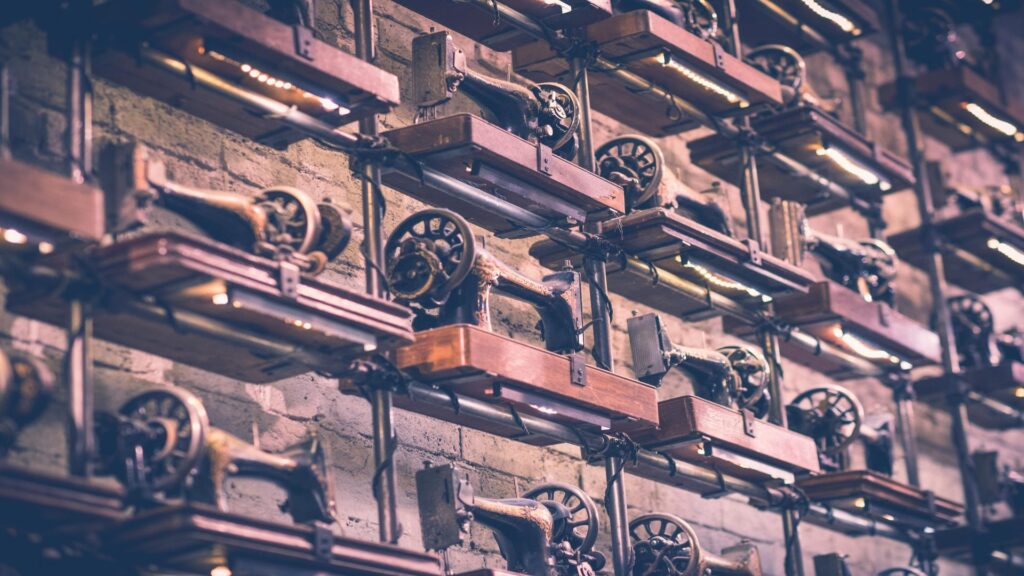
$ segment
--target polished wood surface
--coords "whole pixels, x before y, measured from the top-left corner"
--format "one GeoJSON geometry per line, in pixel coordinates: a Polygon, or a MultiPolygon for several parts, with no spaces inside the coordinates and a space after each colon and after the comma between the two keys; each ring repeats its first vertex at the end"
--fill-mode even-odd
{"type": "MultiPolygon", "coordinates": [[[[0,194],[0,227],[14,228],[26,233],[37,232],[44,235],[69,235],[80,240],[91,241],[99,240],[105,232],[103,194],[101,190],[88,185],[75,183],[68,178],[16,160],[0,159],[0,177],[3,181],[3,190],[0,194]]],[[[53,243],[61,238],[47,238],[53,243]]]]}
{"type": "Polygon", "coordinates": [[[760,46],[764,44],[781,44],[794,49],[803,54],[810,54],[826,48],[809,39],[804,29],[806,27],[819,34],[835,47],[854,39],[863,37],[881,29],[880,17],[876,9],[861,0],[830,0],[829,5],[834,6],[837,12],[854,22],[862,34],[854,36],[833,23],[818,16],[801,0],[737,0],[737,10],[743,19],[758,25],[745,25],[742,30],[744,43],[750,46],[760,46]]]}
{"type": "Polygon", "coordinates": [[[880,508],[879,512],[898,514],[905,517],[896,520],[908,522],[923,522],[936,527],[954,522],[963,512],[963,506],[945,498],[934,497],[934,511],[929,507],[929,495],[922,490],[870,471],[854,470],[807,477],[798,480],[797,485],[811,500],[831,504],[855,513],[870,514],[874,506],[880,508]]]}
{"type": "MultiPolygon", "coordinates": [[[[399,150],[452,177],[469,183],[491,194],[555,221],[564,221],[568,215],[581,221],[623,212],[625,208],[622,188],[571,162],[555,155],[545,146],[522,139],[474,115],[458,114],[396,129],[382,134],[399,150]],[[488,172],[497,172],[501,177],[488,176],[488,172]]],[[[395,172],[387,172],[384,177],[385,184],[423,201],[457,211],[475,224],[497,233],[506,233],[513,230],[510,222],[492,213],[424,186],[418,178],[395,172]]]]}

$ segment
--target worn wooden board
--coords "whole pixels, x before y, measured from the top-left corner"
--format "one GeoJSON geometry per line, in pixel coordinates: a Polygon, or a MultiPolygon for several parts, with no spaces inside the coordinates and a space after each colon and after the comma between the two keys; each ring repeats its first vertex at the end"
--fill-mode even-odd
{"type": "Polygon", "coordinates": [[[0,462],[0,507],[4,512],[0,517],[0,527],[35,532],[58,538],[91,533],[128,517],[129,513],[123,489],[110,481],[89,480],[28,469],[0,462]]]}
{"type": "Polygon", "coordinates": [[[76,183],[67,178],[16,160],[0,158],[0,177],[3,181],[3,191],[0,195],[0,227],[14,228],[26,234],[38,234],[49,242],[59,241],[67,235],[85,241],[97,241],[105,234],[103,192],[91,186],[76,183]]]}
{"type": "Polygon", "coordinates": [[[828,7],[851,21],[859,33],[847,32],[836,24],[817,15],[802,0],[737,0],[737,12],[744,21],[758,23],[742,27],[744,43],[751,46],[759,46],[765,44],[781,44],[794,49],[803,54],[808,54],[837,47],[856,38],[861,38],[881,29],[879,13],[863,0],[829,0],[828,7]],[[815,41],[817,37],[823,38],[825,44],[815,41]]]}
{"type": "MultiPolygon", "coordinates": [[[[870,141],[832,116],[811,105],[804,105],[778,113],[764,114],[753,118],[752,127],[765,141],[791,158],[867,200],[880,201],[884,196],[911,187],[915,181],[912,169],[906,160],[870,141]],[[816,152],[824,147],[833,147],[858,164],[872,171],[890,184],[890,188],[884,191],[877,185],[867,185],[859,178],[838,166],[832,159],[816,152]]],[[[815,215],[849,206],[847,202],[832,196],[821,186],[809,180],[793,177],[790,170],[769,156],[759,157],[758,172],[763,198],[778,198],[807,204],[808,214],[815,215]]],[[[739,151],[735,143],[719,135],[711,135],[688,143],[692,161],[716,176],[738,186],[741,173],[739,151]]]]}
{"type": "MultiPolygon", "coordinates": [[[[481,7],[477,5],[448,0],[395,0],[395,2],[436,22],[443,26],[468,37],[494,50],[505,51],[535,41],[535,38],[519,30],[506,21],[496,16],[494,10],[481,7]]],[[[572,9],[565,13],[557,6],[548,0],[502,0],[502,4],[536,21],[540,21],[553,30],[577,28],[608,17],[612,14],[611,0],[564,0],[572,9]]]]}
{"type": "MultiPolygon", "coordinates": [[[[693,104],[710,115],[727,116],[741,111],[740,105],[702,87],[675,69],[664,65],[659,59],[660,53],[671,53],[673,60],[726,87],[753,106],[782,104],[781,86],[774,79],[727,53],[725,49],[701,38],[648,11],[638,10],[617,15],[587,27],[587,39],[597,44],[602,56],[693,104]]],[[[596,69],[591,76],[592,92],[600,96],[593,99],[593,108],[650,135],[661,136],[683,132],[698,127],[692,122],[684,120],[663,101],[655,101],[641,91],[630,89],[596,69]]],[[[540,41],[517,48],[513,53],[514,66],[517,72],[533,80],[566,82],[569,70],[567,61],[551,49],[547,42],[540,41]]]]}
{"type": "Polygon", "coordinates": [[[972,533],[971,529],[965,525],[938,531],[935,535],[935,545],[940,555],[961,560],[965,562],[970,562],[972,553],[972,546],[977,540],[981,540],[985,546],[993,550],[1006,552],[1012,550],[1020,551],[1024,546],[1024,518],[1014,517],[986,523],[982,534],[972,533]]]}
{"type": "Polygon", "coordinates": [[[183,572],[208,574],[216,566],[230,565],[238,574],[311,573],[335,576],[441,576],[442,572],[437,555],[414,551],[400,546],[352,538],[334,534],[327,555],[318,558],[314,548],[315,532],[312,526],[285,524],[223,512],[206,506],[189,505],[163,507],[141,512],[106,535],[105,542],[109,549],[116,550],[119,558],[138,564],[183,572]]]}
{"type": "Polygon", "coordinates": [[[681,460],[729,469],[741,477],[756,481],[771,481],[773,477],[754,468],[742,468],[729,459],[715,457],[715,447],[719,446],[768,465],[799,475],[820,472],[817,450],[814,439],[749,415],[751,435],[747,433],[743,413],[696,396],[682,396],[659,402],[659,428],[633,432],[633,438],[646,448],[663,452],[681,460]],[[698,452],[696,442],[703,443],[702,453],[698,452]]]}
{"type": "MultiPolygon", "coordinates": [[[[97,337],[248,382],[265,383],[314,370],[307,360],[312,353],[343,366],[346,358],[364,351],[368,345],[386,349],[413,341],[412,314],[407,308],[368,296],[365,292],[345,289],[312,277],[302,276],[294,299],[279,289],[277,263],[209,240],[173,233],[151,233],[92,251],[88,259],[90,270],[103,280],[101,285],[84,284],[97,295],[94,332],[97,337]],[[278,343],[269,349],[184,327],[186,313],[223,326],[229,334],[235,332],[278,343]],[[231,304],[214,304],[212,296],[227,293],[231,304]]],[[[51,283],[14,284],[6,302],[11,312],[62,326],[66,323],[67,307],[63,297],[51,283]]]]}
{"type": "MultiPolygon", "coordinates": [[[[988,245],[989,240],[993,238],[1012,246],[1024,254],[1024,227],[1008,220],[988,213],[979,207],[960,212],[944,209],[937,214],[935,225],[940,237],[947,278],[950,282],[976,293],[984,294],[1005,288],[1024,285],[1024,264],[1019,264],[988,245]]],[[[914,228],[891,236],[888,240],[902,260],[916,267],[924,269],[930,256],[921,237],[921,228],[914,228]]]]}
{"type": "Polygon", "coordinates": [[[934,496],[934,510],[930,510],[928,494],[922,490],[870,471],[854,470],[806,477],[798,480],[797,485],[811,500],[830,504],[854,513],[875,517],[899,524],[938,527],[953,523],[963,512],[963,506],[944,498],[934,496]],[[890,521],[885,515],[894,516],[890,521]]]}
{"type": "Polygon", "coordinates": [[[385,113],[400,102],[397,77],[311,36],[302,40],[305,55],[298,53],[295,28],[236,1],[170,0],[158,2],[137,2],[133,0],[118,0],[102,5],[95,18],[101,27],[93,67],[96,73],[145,95],[156,98],[265,144],[279,147],[307,137],[304,133],[285,127],[277,120],[253,113],[249,108],[233,100],[193,86],[188,80],[164,73],[153,66],[142,64],[135,56],[137,46],[144,42],[151,47],[215,73],[232,82],[297,107],[335,126],[351,122],[375,113],[385,113]],[[208,56],[213,47],[231,52],[233,61],[246,64],[321,96],[326,96],[351,109],[353,113],[343,116],[336,111],[325,110],[316,99],[306,97],[299,92],[271,88],[246,74],[238,66],[208,56]]]}
{"type": "Polygon", "coordinates": [[[533,413],[548,418],[596,428],[587,414],[610,420],[612,430],[643,426],[656,428],[658,421],[657,395],[655,387],[591,366],[586,366],[586,385],[574,384],[570,378],[570,361],[568,357],[470,325],[454,325],[418,332],[416,343],[398,349],[394,355],[397,367],[410,373],[419,381],[446,387],[463,394],[482,399],[513,404],[520,412],[533,413]],[[557,414],[539,412],[535,406],[556,407],[557,414]],[[531,394],[533,399],[523,401],[515,392],[531,394]]]}
{"type": "MultiPolygon", "coordinates": [[[[563,221],[569,218],[581,222],[625,212],[624,192],[621,187],[578,165],[555,155],[546,146],[522,139],[474,115],[458,114],[392,130],[382,134],[397,148],[436,170],[463,181],[551,220],[563,221]]],[[[455,210],[477,225],[498,233],[507,233],[515,230],[508,221],[468,203],[455,200],[424,185],[418,178],[395,171],[385,172],[384,183],[425,202],[455,210]]]]}
{"type": "MultiPolygon", "coordinates": [[[[997,366],[967,369],[954,377],[942,375],[917,380],[914,384],[914,390],[922,401],[944,409],[948,406],[948,395],[953,393],[958,379],[966,383],[970,389],[1018,410],[1024,411],[1024,396],[1018,396],[1020,390],[1024,390],[1024,364],[1013,362],[1006,362],[997,366]]],[[[1020,424],[1016,419],[989,409],[976,403],[968,402],[967,406],[971,423],[985,428],[997,430],[1015,428],[1020,424]]]]}

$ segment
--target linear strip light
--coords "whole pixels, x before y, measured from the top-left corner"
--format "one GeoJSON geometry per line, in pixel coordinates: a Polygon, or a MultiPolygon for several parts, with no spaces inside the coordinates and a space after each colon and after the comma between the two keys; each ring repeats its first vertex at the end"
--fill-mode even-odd
{"type": "Polygon", "coordinates": [[[1012,123],[994,116],[983,107],[973,102],[963,102],[961,105],[965,110],[977,119],[989,127],[1009,137],[1012,137],[1019,142],[1024,142],[1024,134],[1012,123]]]}
{"type": "Polygon", "coordinates": [[[801,0],[804,5],[818,16],[833,23],[837,26],[844,32],[856,36],[861,34],[861,30],[848,18],[837,12],[830,10],[815,0],[801,0]]]}
{"type": "Polygon", "coordinates": [[[754,288],[728,278],[716,273],[701,265],[690,262],[684,262],[682,256],[677,256],[675,260],[685,267],[694,271],[709,284],[723,290],[746,293],[749,297],[760,298],[764,302],[768,302],[772,301],[771,296],[766,295],[754,288]]]}
{"type": "Polygon", "coordinates": [[[883,349],[872,346],[863,341],[854,335],[844,331],[841,326],[834,326],[833,331],[834,335],[838,338],[851,350],[858,355],[869,360],[886,360],[895,365],[898,365],[901,370],[911,370],[914,365],[894,355],[883,349]]]}
{"type": "Polygon", "coordinates": [[[989,248],[997,251],[1015,263],[1021,266],[1024,266],[1024,252],[1023,252],[1011,244],[1003,242],[995,238],[991,238],[986,242],[989,248]]]}
{"type": "Polygon", "coordinates": [[[836,148],[832,147],[819,147],[816,151],[817,155],[822,156],[826,156],[844,170],[860,179],[864,183],[871,186],[878,186],[881,191],[885,192],[891,190],[891,183],[881,177],[852,159],[836,148]]]}
{"type": "Polygon", "coordinates": [[[564,14],[572,11],[573,7],[561,0],[544,0],[544,3],[548,5],[553,5],[559,7],[562,13],[564,14]]]}
{"type": "Polygon", "coordinates": [[[736,104],[741,108],[748,108],[750,103],[731,90],[712,79],[705,76],[699,73],[675,60],[669,52],[663,52],[656,60],[664,66],[677,71],[689,80],[708,91],[713,93],[725,99],[731,104],[736,104]]]}

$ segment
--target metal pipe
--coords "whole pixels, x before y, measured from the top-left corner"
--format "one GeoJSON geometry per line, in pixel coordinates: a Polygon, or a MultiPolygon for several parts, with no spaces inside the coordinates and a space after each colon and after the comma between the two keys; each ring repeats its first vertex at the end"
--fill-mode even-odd
{"type": "Polygon", "coordinates": [[[916,433],[914,425],[914,403],[915,397],[913,385],[906,376],[898,380],[893,390],[894,400],[896,405],[897,427],[909,485],[920,488],[920,480],[918,462],[918,446],[916,433]]]}
{"type": "Polygon", "coordinates": [[[866,100],[864,90],[864,72],[862,67],[863,57],[863,51],[851,42],[837,47],[835,54],[844,70],[850,95],[850,106],[853,117],[853,125],[856,130],[865,137],[869,137],[866,119],[866,100]]]}
{"type": "Polygon", "coordinates": [[[11,156],[10,123],[10,70],[6,64],[0,62],[0,160],[9,160],[11,156]]]}
{"type": "Polygon", "coordinates": [[[1007,426],[1007,428],[1011,428],[1024,427],[1024,412],[1014,408],[1007,404],[990,397],[982,395],[972,390],[965,392],[965,401],[982,406],[988,410],[1000,415],[1008,419],[1014,420],[1014,423],[1007,426]]]}
{"type": "MultiPolygon", "coordinates": [[[[902,37],[902,17],[899,0],[888,0],[886,5],[901,113],[901,119],[916,180],[915,189],[924,237],[924,244],[931,253],[927,265],[937,329],[942,347],[943,366],[947,374],[959,374],[960,368],[950,313],[946,301],[946,280],[943,261],[934,224],[935,207],[927,176],[920,123],[913,96],[914,78],[911,74],[902,37]]],[[[984,529],[977,489],[972,468],[969,440],[967,434],[969,419],[964,403],[963,384],[959,383],[958,391],[949,396],[953,440],[959,463],[964,494],[967,524],[972,533],[980,533],[984,529]]],[[[988,556],[974,549],[974,563],[979,576],[987,573],[988,556]]]]}

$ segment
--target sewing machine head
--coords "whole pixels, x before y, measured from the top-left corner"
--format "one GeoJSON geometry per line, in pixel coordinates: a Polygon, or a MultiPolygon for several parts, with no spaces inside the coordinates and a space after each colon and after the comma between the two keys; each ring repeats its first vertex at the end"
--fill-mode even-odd
{"type": "Polygon", "coordinates": [[[524,276],[503,263],[478,244],[467,221],[454,212],[441,209],[429,209],[415,213],[401,222],[392,232],[385,247],[386,275],[391,292],[396,301],[411,306],[417,313],[416,329],[464,323],[491,329],[490,298],[492,290],[532,304],[540,314],[540,327],[548,350],[563,353],[582,350],[582,307],[579,275],[572,271],[562,271],[546,276],[539,282],[524,276]]]}
{"type": "Polygon", "coordinates": [[[903,35],[908,56],[932,70],[951,68],[971,63],[969,54],[962,40],[959,36],[956,25],[951,16],[939,8],[933,7],[921,7],[912,17],[904,19],[903,35]]]}
{"type": "Polygon", "coordinates": [[[9,354],[0,349],[0,458],[4,457],[14,445],[20,431],[40,417],[50,403],[55,390],[55,382],[53,374],[45,364],[33,357],[16,353],[9,354]]]}
{"type": "Polygon", "coordinates": [[[707,0],[613,0],[613,9],[618,13],[639,10],[647,10],[706,40],[721,39],[717,12],[712,4],[707,0]]]}
{"type": "Polygon", "coordinates": [[[974,474],[980,500],[984,504],[990,506],[1003,502],[1008,505],[1012,513],[1017,517],[1024,516],[1024,472],[1014,470],[1008,465],[1000,465],[997,451],[975,451],[972,456],[974,474]]]}
{"type": "Polygon", "coordinates": [[[114,231],[123,231],[143,225],[148,221],[148,212],[156,205],[181,215],[213,239],[260,256],[291,259],[308,273],[319,273],[344,250],[350,238],[352,228],[347,209],[329,202],[315,202],[306,192],[287,186],[266,188],[253,197],[231,192],[195,189],[172,182],[167,176],[164,164],[153,156],[142,145],[109,145],[101,155],[101,174],[107,199],[109,220],[114,231]]]}
{"type": "Polygon", "coordinates": [[[844,388],[830,385],[813,388],[802,392],[787,406],[788,427],[792,430],[808,436],[815,440],[823,469],[834,471],[843,469],[846,461],[845,450],[860,436],[865,418],[863,409],[855,395],[844,388]]]}
{"type": "Polygon", "coordinates": [[[761,356],[746,348],[729,346],[713,350],[674,346],[662,326],[658,315],[653,313],[629,318],[627,324],[633,358],[634,370],[639,380],[657,387],[671,368],[682,368],[692,375],[695,393],[699,396],[728,407],[752,411],[757,418],[766,417],[770,403],[770,394],[768,390],[768,368],[761,356]]]}
{"type": "Polygon", "coordinates": [[[222,430],[211,427],[204,407],[198,398],[181,388],[159,388],[138,394],[123,404],[117,414],[100,413],[97,419],[97,440],[101,472],[116,476],[141,502],[181,498],[187,501],[208,504],[227,512],[225,484],[230,477],[245,476],[269,480],[287,489],[288,499],[282,507],[298,523],[335,522],[335,504],[332,479],[322,448],[316,438],[302,442],[280,453],[267,453],[222,430]]]}
{"type": "Polygon", "coordinates": [[[665,161],[662,151],[655,141],[640,135],[628,135],[615,138],[600,146],[595,153],[599,175],[623,187],[626,195],[626,207],[628,212],[664,206],[673,208],[680,214],[705,226],[729,236],[733,235],[728,215],[716,202],[681,194],[676,195],[674,201],[666,200],[661,184],[665,161]]]}
{"type": "Polygon", "coordinates": [[[586,494],[574,487],[562,484],[546,484],[529,491],[520,498],[496,500],[476,497],[465,474],[452,464],[419,470],[416,477],[418,499],[425,549],[442,551],[452,546],[461,544],[471,522],[478,522],[492,529],[509,570],[532,576],[565,576],[581,574],[594,574],[604,566],[604,556],[593,551],[598,531],[598,515],[596,505],[586,494]]]}
{"type": "Polygon", "coordinates": [[[836,113],[843,101],[837,98],[823,99],[814,92],[807,79],[807,70],[805,61],[799,53],[787,46],[775,44],[768,44],[754,49],[745,55],[745,61],[780,82],[783,92],[783,100],[787,106],[796,106],[802,104],[810,104],[832,114],[836,113]]]}
{"type": "Polygon", "coordinates": [[[573,159],[578,149],[577,132],[581,118],[578,98],[570,88],[558,83],[534,83],[526,80],[518,83],[491,77],[469,70],[464,52],[456,47],[452,38],[445,30],[419,36],[413,40],[413,82],[414,98],[419,108],[418,118],[432,119],[437,113],[438,107],[450,101],[457,92],[463,92],[487,112],[491,120],[504,129],[525,139],[538,141],[563,158],[573,159]]]}
{"type": "Polygon", "coordinates": [[[872,238],[860,240],[854,240],[822,233],[811,229],[804,217],[801,223],[800,229],[804,250],[812,252],[817,258],[826,277],[856,292],[868,302],[882,302],[890,306],[894,306],[895,294],[894,284],[897,274],[899,261],[894,249],[882,240],[872,238]]]}
{"type": "Polygon", "coordinates": [[[758,548],[745,540],[734,546],[724,549],[721,556],[711,554],[703,549],[693,528],[680,517],[670,514],[648,514],[635,519],[628,525],[634,554],[633,576],[761,576],[762,572],[758,548]]]}
{"type": "MultiPolygon", "coordinates": [[[[994,320],[991,310],[981,299],[970,295],[951,297],[947,301],[952,322],[956,346],[962,367],[967,368],[977,368],[997,366],[1003,362],[1003,354],[994,330],[994,320]]],[[[1011,335],[1008,340],[1011,344],[1008,348],[1012,355],[1014,348],[1012,344],[1015,338],[1011,335]]]]}

